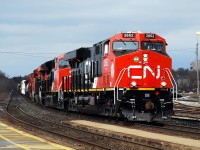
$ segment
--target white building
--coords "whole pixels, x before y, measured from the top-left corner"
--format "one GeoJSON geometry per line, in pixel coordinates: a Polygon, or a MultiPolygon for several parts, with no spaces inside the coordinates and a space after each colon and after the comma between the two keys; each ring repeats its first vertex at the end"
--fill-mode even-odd
{"type": "MultiPolygon", "coordinates": [[[[190,65],[190,71],[196,71],[197,69],[197,65],[196,61],[193,61],[190,65]]],[[[198,62],[198,67],[200,72],[200,59],[198,62]]]]}

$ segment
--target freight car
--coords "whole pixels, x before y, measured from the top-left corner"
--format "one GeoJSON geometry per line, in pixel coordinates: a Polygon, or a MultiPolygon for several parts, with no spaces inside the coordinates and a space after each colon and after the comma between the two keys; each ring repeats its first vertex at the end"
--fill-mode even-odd
{"type": "Polygon", "coordinates": [[[126,33],[119,33],[105,40],[99,42],[90,47],[83,47],[61,55],[52,60],[46,62],[33,71],[33,73],[29,75],[28,84],[29,89],[28,91],[31,98],[38,103],[48,106],[66,110],[106,116],[121,117],[131,120],[150,121],[159,121],[164,119],[173,115],[173,101],[175,90],[177,90],[174,85],[175,84],[171,73],[172,69],[172,61],[166,51],[167,44],[164,38],[154,33],[128,32],[126,33]]]}

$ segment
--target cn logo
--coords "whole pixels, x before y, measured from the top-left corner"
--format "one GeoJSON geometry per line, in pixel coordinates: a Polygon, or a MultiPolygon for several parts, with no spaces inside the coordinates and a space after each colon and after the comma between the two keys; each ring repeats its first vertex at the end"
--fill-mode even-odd
{"type": "Polygon", "coordinates": [[[160,65],[158,65],[156,70],[158,70],[154,72],[149,66],[144,66],[143,69],[143,77],[142,75],[140,76],[134,76],[133,74],[134,72],[138,72],[138,69],[142,69],[142,65],[132,65],[128,67],[128,76],[130,79],[130,69],[135,69],[135,71],[132,71],[132,75],[131,78],[134,79],[143,79],[141,78],[145,79],[147,76],[147,69],[151,74],[152,76],[156,77],[156,79],[160,78],[160,65]]]}

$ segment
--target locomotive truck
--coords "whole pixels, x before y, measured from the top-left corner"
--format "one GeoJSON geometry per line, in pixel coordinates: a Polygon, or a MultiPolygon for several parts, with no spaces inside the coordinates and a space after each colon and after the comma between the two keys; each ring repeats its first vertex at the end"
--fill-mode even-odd
{"type": "Polygon", "coordinates": [[[175,97],[176,84],[171,73],[172,69],[172,60],[166,51],[167,42],[164,38],[154,33],[128,32],[117,34],[105,40],[99,42],[90,47],[82,47],[58,56],[54,59],[44,63],[33,71],[29,76],[27,90],[32,100],[43,105],[71,111],[115,117],[121,117],[133,121],[133,120],[146,121],[160,121],[173,115],[173,100],[175,97]]]}

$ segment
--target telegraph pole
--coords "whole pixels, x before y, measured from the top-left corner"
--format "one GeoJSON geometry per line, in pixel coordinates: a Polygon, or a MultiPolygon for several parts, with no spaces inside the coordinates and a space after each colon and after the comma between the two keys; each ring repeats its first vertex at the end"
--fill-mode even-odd
{"type": "Polygon", "coordinates": [[[197,66],[196,64],[197,68],[197,91],[198,101],[200,104],[199,90],[199,68],[198,55],[198,43],[199,45],[198,40],[198,35],[200,35],[200,32],[196,32],[197,39],[196,48],[196,60],[197,66]]]}
{"type": "Polygon", "coordinates": [[[197,40],[196,49],[196,65],[197,69],[196,67],[197,73],[197,94],[199,97],[199,68],[198,55],[198,42],[197,40]]]}

